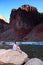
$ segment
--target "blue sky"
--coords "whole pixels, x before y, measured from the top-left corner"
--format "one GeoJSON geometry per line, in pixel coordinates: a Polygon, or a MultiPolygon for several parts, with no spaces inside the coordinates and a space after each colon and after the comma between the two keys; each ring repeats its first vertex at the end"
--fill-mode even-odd
{"type": "Polygon", "coordinates": [[[37,7],[38,11],[43,12],[43,0],[0,0],[0,14],[4,15],[9,21],[11,10],[11,9],[20,7],[22,5],[27,4],[37,7]]]}

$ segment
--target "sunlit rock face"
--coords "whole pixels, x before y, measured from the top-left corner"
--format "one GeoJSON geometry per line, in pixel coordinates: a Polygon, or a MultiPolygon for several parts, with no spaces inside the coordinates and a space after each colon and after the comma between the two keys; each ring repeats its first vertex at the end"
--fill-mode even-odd
{"type": "Polygon", "coordinates": [[[25,36],[31,32],[34,27],[42,23],[43,23],[43,14],[39,13],[37,9],[38,8],[33,7],[29,5],[24,5],[22,6],[17,9],[12,9],[10,16],[10,24],[14,29],[16,33],[18,38],[21,39],[25,37],[25,36]]]}
{"type": "Polygon", "coordinates": [[[37,7],[35,7],[28,5],[23,5],[20,7],[23,11],[24,10],[28,12],[33,11],[36,13],[38,12],[36,8],[37,7]]]}
{"type": "Polygon", "coordinates": [[[4,22],[9,23],[9,21],[7,21],[7,20],[4,16],[0,14],[0,19],[4,20],[4,22]]]}

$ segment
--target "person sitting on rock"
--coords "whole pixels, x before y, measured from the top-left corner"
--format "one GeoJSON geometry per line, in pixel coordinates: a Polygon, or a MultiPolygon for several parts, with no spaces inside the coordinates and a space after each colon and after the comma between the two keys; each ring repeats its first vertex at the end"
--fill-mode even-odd
{"type": "Polygon", "coordinates": [[[13,46],[13,50],[17,51],[22,52],[19,46],[19,42],[15,42],[13,46]]]}

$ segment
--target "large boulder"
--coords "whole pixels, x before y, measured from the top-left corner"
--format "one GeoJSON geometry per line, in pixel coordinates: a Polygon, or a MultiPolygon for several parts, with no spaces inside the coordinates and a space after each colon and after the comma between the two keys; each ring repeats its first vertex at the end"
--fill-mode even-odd
{"type": "Polygon", "coordinates": [[[13,49],[4,50],[6,49],[0,49],[0,53],[1,51],[0,56],[0,65],[2,64],[3,65],[19,65],[23,64],[28,57],[28,56],[25,52],[21,51],[22,52],[11,50],[13,49]]]}
{"type": "Polygon", "coordinates": [[[39,60],[41,59],[35,58],[31,58],[33,59],[28,60],[28,63],[27,61],[25,65],[43,65],[43,61],[39,60]]]}

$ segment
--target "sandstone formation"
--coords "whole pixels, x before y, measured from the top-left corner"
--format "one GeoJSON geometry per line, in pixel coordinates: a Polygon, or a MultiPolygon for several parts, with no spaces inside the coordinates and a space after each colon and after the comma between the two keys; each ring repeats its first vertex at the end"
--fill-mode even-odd
{"type": "Polygon", "coordinates": [[[27,40],[27,41],[43,41],[43,38],[42,37],[43,37],[43,34],[42,33],[43,33],[43,25],[42,25],[43,24],[43,13],[38,12],[37,8],[34,7],[29,5],[22,5],[21,7],[18,8],[18,9],[13,9],[11,10],[11,14],[10,14],[10,23],[5,27],[7,29],[5,32],[3,32],[3,34],[0,37],[1,40],[12,40],[12,39],[16,41],[26,41],[27,40]],[[39,30],[39,31],[41,32],[41,34],[39,34],[38,38],[37,38],[37,35],[35,36],[35,39],[33,34],[35,34],[37,32],[33,31],[34,30],[36,29],[39,30]],[[42,25],[42,28],[40,28],[41,26],[42,25]],[[40,29],[42,30],[42,31],[40,31],[40,29]],[[12,32],[9,32],[9,31],[12,31],[12,32]],[[32,38],[31,36],[33,36],[32,38]],[[31,39],[29,40],[29,38],[31,39]],[[39,38],[41,38],[40,40],[39,38]],[[33,38],[34,40],[32,40],[33,38]],[[12,33],[10,34],[10,33],[12,33]],[[40,36],[42,36],[40,37],[40,36]],[[8,27],[8,28],[7,27],[8,27]],[[5,35],[6,34],[6,35],[5,35]],[[5,35],[5,36],[4,35],[5,35]],[[27,37],[28,36],[28,37],[27,37]],[[3,38],[4,37],[4,38],[3,38]],[[26,38],[27,37],[27,38],[26,38]],[[28,38],[28,39],[27,38],[28,38]],[[42,39],[42,40],[41,40],[42,39]]]}
{"type": "MultiPolygon", "coordinates": [[[[23,38],[32,31],[33,27],[34,29],[35,27],[36,26],[43,23],[43,14],[39,13],[37,9],[34,7],[28,5],[24,5],[22,6],[17,9],[12,9],[10,16],[10,24],[14,29],[16,33],[18,38],[21,39],[23,38]]],[[[43,31],[43,28],[42,29],[43,31]]]]}

